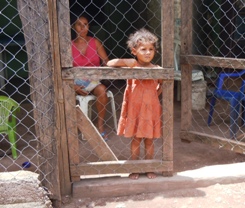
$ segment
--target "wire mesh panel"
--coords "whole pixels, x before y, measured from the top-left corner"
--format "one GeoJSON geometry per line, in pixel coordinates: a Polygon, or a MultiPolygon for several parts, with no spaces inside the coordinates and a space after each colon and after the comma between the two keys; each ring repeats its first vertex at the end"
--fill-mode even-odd
{"type": "Polygon", "coordinates": [[[189,104],[184,101],[183,107],[191,109],[189,121],[185,123],[189,130],[200,137],[194,137],[199,141],[206,143],[212,144],[220,148],[225,148],[239,152],[244,154],[244,115],[243,111],[244,105],[244,83],[245,55],[245,39],[244,35],[245,27],[244,21],[245,9],[245,2],[240,0],[234,1],[201,1],[196,0],[192,1],[188,1],[189,6],[192,6],[192,13],[186,19],[183,15],[190,11],[182,5],[182,19],[184,25],[190,18],[192,22],[192,26],[189,25],[187,30],[183,32],[181,39],[183,54],[182,61],[192,67],[192,73],[186,74],[189,69],[184,65],[180,66],[189,85],[188,94],[191,98],[189,104]],[[192,42],[187,42],[186,37],[192,42]],[[187,43],[187,48],[183,45],[187,43]],[[195,80],[195,76],[200,77],[195,80]],[[193,105],[189,106],[190,102],[193,105]]]}
{"type": "MultiPolygon", "coordinates": [[[[99,176],[112,173],[116,174],[125,173],[127,174],[136,171],[144,173],[149,171],[154,172],[170,171],[172,166],[162,162],[164,157],[166,161],[169,161],[168,153],[171,153],[171,145],[167,139],[163,141],[163,138],[172,137],[171,128],[168,124],[173,117],[167,108],[172,105],[168,100],[162,101],[169,104],[163,106],[163,114],[166,118],[165,125],[166,130],[163,136],[159,139],[154,138],[154,144],[155,150],[152,159],[157,159],[159,163],[153,163],[148,167],[141,167],[146,161],[144,145],[144,139],[140,146],[140,154],[138,159],[144,162],[136,164],[130,163],[131,156],[131,146],[132,138],[126,138],[122,135],[118,135],[116,123],[120,120],[122,105],[127,79],[143,79],[156,79],[154,72],[149,72],[142,77],[141,73],[136,71],[116,68],[112,70],[107,68],[105,62],[114,58],[134,58],[131,50],[127,48],[127,41],[130,35],[137,30],[145,27],[159,38],[157,50],[153,62],[155,66],[162,65],[161,53],[162,51],[161,45],[162,23],[161,16],[162,8],[162,1],[93,1],[69,1],[69,6],[70,18],[69,27],[72,36],[62,37],[63,42],[69,42],[72,48],[73,59],[69,66],[63,62],[63,66],[70,67],[74,66],[77,67],[67,72],[64,71],[63,78],[66,83],[64,84],[66,99],[67,122],[70,127],[69,136],[69,151],[72,169],[71,173],[72,177],[88,177],[85,175],[99,176]],[[80,85],[75,79],[92,79],[92,77],[99,78],[102,84],[106,86],[108,91],[112,93],[113,97],[109,97],[106,106],[103,129],[98,122],[100,116],[98,106],[99,96],[94,96],[93,92],[86,98],[80,96],[79,91],[74,92],[73,85],[80,85]],[[78,31],[78,21],[82,22],[84,28],[87,27],[88,33],[84,38],[88,42],[93,38],[100,41],[106,52],[108,59],[104,56],[100,56],[101,60],[100,64],[95,64],[88,61],[83,65],[75,61],[77,48],[82,53],[83,53],[78,43],[82,35],[82,31],[78,31]],[[80,110],[85,114],[87,120],[77,110],[77,121],[74,115],[74,109],[76,104],[80,106],[80,110]],[[74,124],[78,124],[78,129],[74,129],[74,124]],[[165,150],[169,152],[164,155],[165,150]],[[164,145],[169,147],[164,149],[164,145]],[[115,112],[113,109],[115,105],[115,112]],[[78,134],[78,140],[76,134],[78,134]]],[[[170,70],[161,71],[159,78],[167,80],[171,82],[173,71],[170,70]]],[[[169,89],[166,84],[165,90],[168,91],[166,97],[171,96],[171,84],[169,89]]],[[[67,20],[63,19],[62,21],[64,25],[68,26],[67,20]]],[[[88,52],[91,46],[86,46],[88,52]]]]}
{"type": "Polygon", "coordinates": [[[1,142],[0,147],[1,155],[0,159],[1,161],[0,172],[7,171],[22,170],[27,167],[21,166],[25,162],[29,162],[28,169],[37,172],[39,168],[36,159],[38,155],[37,144],[38,139],[35,133],[35,124],[36,122],[33,118],[33,102],[31,99],[31,94],[32,88],[30,84],[29,79],[27,55],[21,21],[19,15],[17,7],[17,1],[11,1],[5,0],[1,2],[0,11],[1,22],[0,45],[0,71],[1,95],[12,99],[16,101],[20,110],[16,114],[16,126],[10,128],[15,128],[15,133],[16,141],[15,141],[17,152],[17,157],[14,161],[11,154],[11,143],[9,140],[9,135],[3,134],[1,136],[1,142]]]}

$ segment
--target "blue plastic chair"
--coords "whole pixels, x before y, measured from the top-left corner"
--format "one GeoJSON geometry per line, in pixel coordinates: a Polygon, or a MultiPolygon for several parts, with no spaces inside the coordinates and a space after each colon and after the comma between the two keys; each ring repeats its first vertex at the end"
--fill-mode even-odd
{"type": "Polygon", "coordinates": [[[223,89],[224,80],[227,78],[240,78],[245,74],[245,70],[240,71],[242,72],[230,73],[220,73],[217,80],[216,87],[217,87],[213,92],[210,105],[210,109],[208,119],[208,126],[210,126],[211,122],[212,122],[214,109],[216,101],[216,99],[222,99],[230,102],[230,135],[233,139],[236,135],[238,124],[238,120],[240,112],[240,107],[242,103],[242,100],[244,100],[245,83],[243,80],[239,90],[240,91],[235,91],[227,90],[223,89]]]}
{"type": "Polygon", "coordinates": [[[17,158],[16,139],[16,112],[20,110],[18,103],[14,100],[6,96],[0,96],[0,134],[4,134],[8,135],[9,140],[11,147],[12,152],[12,156],[15,160],[17,158]]]}

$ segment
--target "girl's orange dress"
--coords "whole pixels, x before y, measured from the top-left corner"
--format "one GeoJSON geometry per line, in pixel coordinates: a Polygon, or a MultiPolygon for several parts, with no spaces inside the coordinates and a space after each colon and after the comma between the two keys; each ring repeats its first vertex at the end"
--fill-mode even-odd
{"type": "Polygon", "coordinates": [[[125,137],[152,138],[161,138],[161,128],[162,124],[161,119],[162,112],[161,110],[161,106],[157,92],[158,80],[148,80],[129,79],[127,82],[127,86],[125,90],[123,100],[121,113],[119,121],[117,134],[125,137]]]}

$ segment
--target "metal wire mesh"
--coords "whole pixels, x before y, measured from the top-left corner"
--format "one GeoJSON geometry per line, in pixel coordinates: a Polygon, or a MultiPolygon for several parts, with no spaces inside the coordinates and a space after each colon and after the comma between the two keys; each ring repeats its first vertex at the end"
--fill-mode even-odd
{"type": "MultiPolygon", "coordinates": [[[[40,96],[52,96],[54,92],[49,86],[43,86],[42,82],[51,74],[42,64],[44,60],[40,59],[35,62],[44,73],[29,73],[28,62],[34,54],[26,52],[26,44],[34,44],[34,42],[25,42],[22,24],[20,20],[16,0],[2,0],[0,8],[1,25],[0,42],[0,74],[1,94],[12,98],[18,102],[21,110],[17,115],[17,126],[16,124],[18,158],[14,161],[11,154],[11,147],[8,137],[3,135],[0,141],[1,145],[0,172],[26,169],[36,172],[40,172],[40,166],[44,165],[49,166],[50,172],[44,178],[52,174],[52,166],[50,162],[55,157],[45,143],[41,143],[36,133],[36,127],[44,132],[53,124],[53,120],[49,120],[45,126],[38,126],[39,120],[34,118],[34,109],[39,105],[49,105],[49,103],[36,103],[33,99],[33,82],[39,83],[40,88],[46,89],[50,93],[40,96]],[[41,157],[40,151],[50,151],[50,158],[41,157]],[[31,166],[23,166],[23,162],[30,162],[31,166]]],[[[71,27],[73,20],[85,12],[90,18],[90,31],[92,35],[102,42],[110,59],[117,57],[123,58],[132,57],[131,53],[126,46],[126,42],[130,34],[140,28],[145,27],[155,34],[161,43],[161,33],[162,27],[161,12],[162,6],[160,0],[136,1],[115,1],[109,0],[95,1],[69,0],[71,38],[74,34],[71,27]]],[[[244,33],[244,26],[245,4],[243,0],[231,1],[202,1],[194,0],[193,5],[193,32],[193,54],[216,57],[244,59],[244,33]]],[[[217,86],[218,75],[222,72],[238,72],[244,65],[240,66],[239,70],[235,67],[206,66],[202,64],[196,64],[195,69],[203,75],[193,81],[192,101],[194,106],[199,103],[196,109],[192,109],[192,123],[191,130],[213,136],[218,136],[227,140],[231,139],[231,126],[230,103],[223,100],[218,100],[215,106],[211,125],[207,125],[207,121],[210,110],[211,98],[217,86]]],[[[130,140],[116,135],[111,106],[109,102],[106,108],[105,128],[109,139],[106,143],[119,160],[130,160],[130,140]]],[[[121,105],[125,88],[125,79],[121,79],[119,74],[118,79],[104,80],[102,81],[114,95],[117,120],[120,116],[121,105]]],[[[95,153],[93,148],[83,137],[80,131],[78,137],[79,151],[73,153],[79,156],[79,161],[83,163],[100,162],[101,158],[95,153]]],[[[176,71],[179,66],[179,42],[181,38],[179,32],[181,24],[180,13],[180,1],[175,0],[175,23],[176,57],[176,71]]],[[[238,110],[239,117],[236,123],[236,134],[235,141],[244,142],[244,128],[241,124],[242,106],[238,110]]],[[[163,159],[163,146],[172,147],[163,140],[155,140],[154,159],[163,159]]],[[[225,80],[225,86],[230,92],[239,89],[243,76],[237,78],[225,80]]],[[[38,34],[43,41],[46,37],[42,30],[42,26],[47,26],[45,20],[41,20],[39,25],[33,29],[33,34],[38,34]]],[[[91,104],[91,120],[94,125],[98,117],[96,106],[91,104]]],[[[161,65],[161,47],[153,60],[154,64],[161,65]]],[[[35,43],[40,45],[40,53],[46,53],[41,43],[35,43]]],[[[140,159],[144,158],[144,149],[142,143],[140,159]]],[[[69,117],[70,122],[76,124],[76,118],[69,117]]],[[[45,117],[49,112],[44,111],[39,113],[45,117]]],[[[46,54],[45,61],[51,59],[50,54],[46,54]]],[[[231,143],[230,151],[238,144],[231,143]]],[[[163,108],[163,114],[168,114],[167,110],[163,108]]],[[[66,41],[71,41],[70,37],[65,37],[66,41]]],[[[173,132],[166,132],[167,136],[173,132]]],[[[220,147],[225,146],[221,142],[220,147]]],[[[100,174],[101,170],[96,170],[100,174]]]]}
{"type": "MultiPolygon", "coordinates": [[[[194,70],[192,73],[192,122],[190,130],[203,135],[200,140],[205,143],[207,139],[209,144],[215,143],[216,138],[220,138],[218,141],[220,148],[224,148],[242,153],[244,152],[244,148],[243,144],[238,142],[244,142],[243,107],[244,91],[241,87],[245,76],[241,74],[237,76],[231,75],[231,73],[236,74],[244,70],[244,61],[239,62],[239,60],[244,60],[245,56],[245,39],[244,35],[245,27],[245,2],[241,0],[233,1],[202,1],[194,0],[192,3],[193,7],[192,18],[192,32],[192,48],[193,62],[191,64],[194,70]],[[222,85],[218,82],[221,78],[222,73],[227,74],[222,85]],[[204,59],[206,57],[212,57],[208,60],[214,59],[212,63],[199,60],[204,59]],[[195,80],[195,77],[199,72],[201,75],[198,80],[195,80]],[[222,141],[224,138],[230,145],[225,145],[222,141]],[[235,98],[235,94],[239,94],[239,96],[235,98]],[[240,146],[235,150],[234,146],[240,146]],[[239,64],[234,64],[236,60],[239,64]],[[233,143],[235,141],[238,143],[233,143]]],[[[191,54],[182,54],[186,56],[191,54]]]]}
{"type": "MultiPolygon", "coordinates": [[[[47,12],[48,8],[47,4],[42,4],[31,7],[28,3],[22,7],[22,11],[18,10],[18,0],[2,0],[0,8],[1,25],[0,42],[0,74],[1,94],[11,98],[18,102],[21,111],[16,114],[17,118],[16,131],[17,158],[15,160],[11,154],[11,144],[7,135],[3,134],[0,141],[1,145],[0,172],[7,172],[19,170],[28,170],[39,173],[43,171],[41,167],[45,166],[49,171],[42,174],[41,180],[52,185],[51,177],[54,170],[52,166],[52,161],[57,157],[53,153],[49,145],[55,141],[55,138],[51,138],[46,134],[55,123],[54,118],[50,119],[49,115],[53,113],[52,103],[48,102],[54,97],[54,90],[51,83],[45,85],[46,81],[52,74],[51,70],[47,67],[46,63],[51,62],[52,56],[48,50],[50,47],[44,44],[45,40],[49,38],[46,30],[49,25],[48,18],[40,18],[42,12],[47,12]],[[35,18],[24,21],[32,24],[33,34],[28,33],[28,39],[24,39],[24,32],[27,26],[22,22],[24,17],[25,8],[31,10],[35,18]],[[39,51],[27,51],[27,45],[39,45],[39,51]],[[42,136],[47,137],[46,143],[39,139],[42,136]],[[43,152],[49,153],[47,158],[42,157],[43,152]],[[38,97],[43,99],[35,99],[38,97]]],[[[124,58],[133,57],[131,53],[126,46],[126,42],[130,34],[136,30],[145,27],[153,33],[159,38],[159,46],[158,50],[153,61],[154,64],[161,65],[161,26],[162,22],[161,17],[161,0],[135,1],[111,1],[107,0],[99,1],[93,1],[69,0],[70,22],[69,27],[71,31],[71,37],[64,37],[70,43],[73,36],[72,21],[85,12],[90,18],[90,35],[96,37],[104,46],[109,59],[117,57],[124,58]]],[[[119,120],[123,95],[126,85],[126,79],[122,79],[119,73],[115,79],[100,80],[113,94],[115,102],[116,115],[113,115],[111,101],[106,105],[105,129],[109,139],[106,143],[119,160],[130,160],[130,146],[131,140],[116,135],[116,131],[114,123],[114,118],[119,120]]],[[[83,134],[79,132],[78,139],[79,151],[74,153],[79,156],[79,162],[84,163],[99,162],[103,160],[94,151],[93,147],[84,139],[83,134]]],[[[159,139],[154,141],[155,149],[153,159],[163,159],[163,146],[165,145],[171,149],[171,144],[167,144],[166,140],[159,139]]],[[[98,114],[96,107],[92,101],[87,107],[91,107],[91,121],[95,126],[98,114]]],[[[141,149],[140,159],[144,159],[144,148],[142,142],[141,149]]],[[[76,124],[76,117],[71,116],[67,119],[76,124]]],[[[166,131],[165,136],[171,135],[172,131],[166,131]]],[[[163,114],[170,114],[167,110],[163,108],[163,114]]],[[[72,100],[74,109],[76,100],[72,100]]],[[[148,168],[142,168],[142,172],[144,172],[148,168]]],[[[166,125],[169,121],[163,121],[166,125]]],[[[68,127],[67,132],[71,132],[68,127]]],[[[131,169],[126,171],[130,173],[131,169]]],[[[97,170],[99,174],[101,170],[97,170]]],[[[172,115],[167,115],[171,118],[172,115]]]]}

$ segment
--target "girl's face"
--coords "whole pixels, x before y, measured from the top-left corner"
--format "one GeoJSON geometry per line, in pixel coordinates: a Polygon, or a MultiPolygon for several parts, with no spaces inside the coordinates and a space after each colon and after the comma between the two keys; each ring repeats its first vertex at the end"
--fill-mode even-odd
{"type": "Polygon", "coordinates": [[[154,57],[155,53],[155,48],[153,44],[151,43],[140,43],[137,47],[132,49],[132,54],[136,56],[139,63],[143,65],[146,65],[150,63],[154,57]]]}
{"type": "Polygon", "coordinates": [[[79,20],[78,18],[74,25],[74,28],[78,37],[86,37],[88,33],[89,29],[89,27],[88,20],[85,18],[84,17],[80,17],[79,20]]]}

